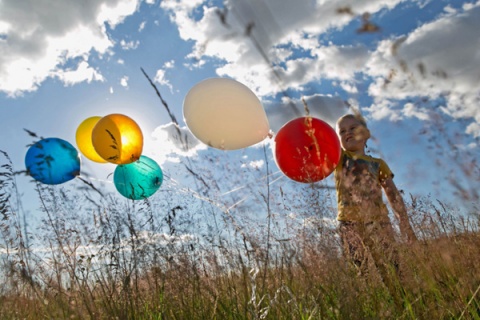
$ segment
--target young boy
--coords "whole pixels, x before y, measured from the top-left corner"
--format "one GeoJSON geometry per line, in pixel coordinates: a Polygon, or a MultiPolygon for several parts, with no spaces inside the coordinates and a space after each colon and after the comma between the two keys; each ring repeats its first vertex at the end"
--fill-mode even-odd
{"type": "Polygon", "coordinates": [[[393,174],[386,163],[381,159],[372,157],[365,154],[366,142],[371,137],[365,121],[360,115],[347,114],[337,121],[337,133],[340,139],[342,150],[340,161],[334,172],[337,193],[339,230],[345,254],[350,257],[361,273],[366,273],[368,252],[370,254],[386,285],[393,291],[393,282],[388,272],[393,269],[398,276],[398,260],[394,244],[395,240],[393,227],[388,216],[388,210],[382,198],[382,192],[384,192],[396,216],[399,220],[401,234],[410,242],[417,240],[409,222],[406,208],[402,198],[393,181],[393,174]]]}

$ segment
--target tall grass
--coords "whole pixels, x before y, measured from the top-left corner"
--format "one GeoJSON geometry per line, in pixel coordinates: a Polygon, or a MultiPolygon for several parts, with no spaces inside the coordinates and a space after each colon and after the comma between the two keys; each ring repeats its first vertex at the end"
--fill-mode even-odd
{"type": "MultiPolygon", "coordinates": [[[[403,273],[406,279],[398,288],[403,298],[403,308],[398,309],[375,269],[366,276],[358,276],[355,269],[342,257],[338,238],[332,220],[335,214],[332,190],[317,185],[300,187],[298,194],[286,193],[279,184],[269,184],[274,177],[267,167],[245,169],[241,181],[211,181],[215,173],[205,168],[194,172],[210,186],[197,193],[170,179],[155,196],[146,201],[132,202],[103,190],[102,194],[90,188],[36,185],[41,219],[38,229],[28,229],[24,219],[13,166],[7,154],[3,153],[3,162],[0,173],[1,259],[0,319],[343,319],[480,319],[480,238],[478,214],[465,215],[441,202],[427,198],[411,198],[407,201],[415,230],[420,239],[418,243],[411,245],[399,243],[403,273]],[[233,192],[222,198],[218,194],[239,185],[249,185],[241,193],[233,192]]],[[[219,156],[204,161],[227,167],[231,165],[219,156]]]]}

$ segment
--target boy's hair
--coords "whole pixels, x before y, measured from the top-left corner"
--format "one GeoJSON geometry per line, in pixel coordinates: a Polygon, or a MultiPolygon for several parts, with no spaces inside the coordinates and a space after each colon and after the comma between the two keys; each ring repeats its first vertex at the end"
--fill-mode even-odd
{"type": "Polygon", "coordinates": [[[337,120],[336,125],[338,128],[339,123],[345,119],[349,118],[352,119],[356,120],[363,126],[368,129],[368,127],[366,121],[362,115],[360,114],[345,114],[337,120]]]}
{"type": "Polygon", "coordinates": [[[338,132],[338,127],[341,121],[345,119],[353,119],[357,121],[358,121],[358,123],[366,129],[367,136],[366,137],[367,141],[371,136],[370,131],[368,128],[365,118],[359,113],[354,113],[356,114],[346,114],[339,118],[336,123],[336,129],[338,132]]]}

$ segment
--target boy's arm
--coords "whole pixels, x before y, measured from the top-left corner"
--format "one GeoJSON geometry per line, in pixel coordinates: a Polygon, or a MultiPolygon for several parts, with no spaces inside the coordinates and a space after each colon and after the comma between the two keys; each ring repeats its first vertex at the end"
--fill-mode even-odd
{"type": "Polygon", "coordinates": [[[408,215],[405,204],[402,197],[395,184],[392,178],[388,178],[382,181],[382,185],[385,192],[387,198],[393,210],[395,215],[400,223],[400,230],[402,234],[407,237],[407,242],[412,242],[417,240],[416,236],[409,222],[408,215]]]}

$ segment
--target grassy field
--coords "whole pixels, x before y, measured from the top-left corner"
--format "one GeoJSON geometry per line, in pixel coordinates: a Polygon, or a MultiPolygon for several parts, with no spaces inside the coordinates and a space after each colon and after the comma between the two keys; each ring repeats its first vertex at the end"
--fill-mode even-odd
{"type": "MultiPolygon", "coordinates": [[[[342,257],[337,234],[332,222],[335,216],[333,190],[306,185],[299,194],[287,194],[279,187],[267,181],[258,187],[250,187],[250,202],[241,203],[234,195],[224,204],[214,197],[221,187],[209,180],[210,173],[204,170],[196,178],[215,186],[201,194],[165,186],[157,197],[144,201],[132,202],[86,185],[82,188],[52,187],[36,184],[41,220],[39,228],[28,229],[19,199],[14,170],[7,154],[3,154],[3,161],[0,174],[1,252],[0,259],[0,319],[480,319],[480,223],[478,211],[469,215],[463,214],[441,202],[427,198],[406,198],[412,224],[420,241],[413,244],[398,243],[403,279],[397,281],[397,295],[402,296],[402,306],[397,306],[373,264],[367,275],[359,276],[356,269],[342,257]]],[[[253,169],[247,175],[266,175],[253,169]]],[[[230,190],[239,181],[228,181],[230,190]]],[[[174,185],[173,179],[165,184],[174,185]]]]}

